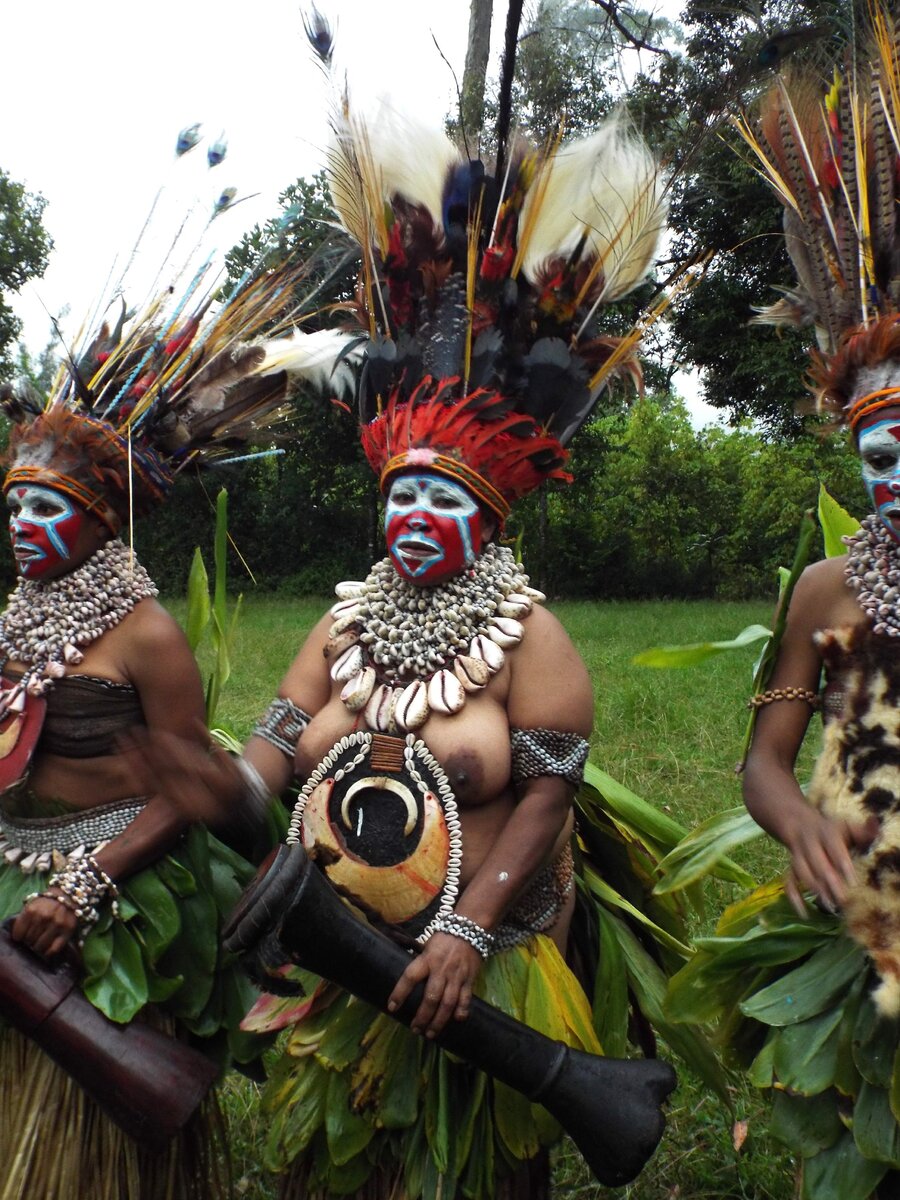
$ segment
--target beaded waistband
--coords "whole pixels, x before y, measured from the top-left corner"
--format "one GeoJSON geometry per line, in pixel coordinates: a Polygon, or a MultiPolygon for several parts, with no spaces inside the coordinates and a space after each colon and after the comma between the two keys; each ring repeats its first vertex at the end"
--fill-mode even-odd
{"type": "Polygon", "coordinates": [[[494,931],[493,953],[507,949],[524,942],[536,934],[548,932],[556,923],[573,886],[574,866],[571,846],[567,844],[558,857],[539,872],[527,890],[507,913],[503,921],[494,931]]]}
{"type": "Polygon", "coordinates": [[[80,847],[90,850],[124,832],[146,804],[146,798],[127,798],[112,803],[56,817],[40,818],[13,817],[0,809],[0,861],[17,866],[25,873],[50,869],[54,850],[61,855],[67,855],[80,847]]]}

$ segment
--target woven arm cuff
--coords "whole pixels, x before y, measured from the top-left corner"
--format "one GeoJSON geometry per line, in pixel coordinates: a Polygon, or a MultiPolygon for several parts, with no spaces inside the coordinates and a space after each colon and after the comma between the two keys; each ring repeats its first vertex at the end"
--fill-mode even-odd
{"type": "Polygon", "coordinates": [[[589,749],[589,741],[577,734],[540,728],[527,730],[512,728],[510,732],[512,759],[512,775],[514,783],[520,784],[526,779],[541,776],[557,776],[563,778],[574,787],[580,786],[589,749]]]}
{"type": "Polygon", "coordinates": [[[267,741],[293,761],[299,738],[311,721],[311,716],[287,698],[275,698],[253,730],[253,736],[259,737],[267,741]]]}

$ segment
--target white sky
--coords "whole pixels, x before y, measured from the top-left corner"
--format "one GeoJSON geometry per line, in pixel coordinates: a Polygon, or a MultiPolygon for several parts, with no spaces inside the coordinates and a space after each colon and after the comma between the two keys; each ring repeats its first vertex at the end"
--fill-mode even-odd
{"type": "MultiPolygon", "coordinates": [[[[120,270],[160,188],[165,187],[152,221],[159,238],[146,248],[146,260],[157,262],[186,210],[193,209],[192,228],[202,229],[216,197],[227,186],[237,187],[239,196],[259,193],[216,220],[206,237],[209,248],[228,249],[252,225],[276,214],[278,192],[299,177],[311,175],[321,164],[327,137],[327,88],[306,45],[299,0],[157,0],[137,6],[117,0],[27,0],[4,5],[3,105],[0,111],[0,168],[48,200],[44,221],[56,245],[44,278],[26,286],[13,305],[25,324],[23,339],[34,353],[46,345],[51,328],[43,306],[56,315],[68,304],[72,313],[65,327],[70,338],[103,289],[114,261],[120,270]],[[226,162],[210,171],[206,165],[206,141],[178,162],[173,149],[180,128],[199,120],[208,141],[225,131],[229,145],[226,162]]],[[[320,7],[337,21],[339,55],[352,83],[357,104],[387,91],[397,106],[438,122],[455,106],[455,82],[433,39],[461,78],[464,62],[469,0],[320,0],[320,7]]],[[[696,421],[705,422],[719,415],[696,399],[696,383],[679,379],[696,421]]],[[[501,42],[505,2],[495,0],[495,44],[501,42]]],[[[676,14],[679,0],[662,0],[658,8],[676,14]]],[[[146,288],[153,276],[134,271],[146,288]]]]}

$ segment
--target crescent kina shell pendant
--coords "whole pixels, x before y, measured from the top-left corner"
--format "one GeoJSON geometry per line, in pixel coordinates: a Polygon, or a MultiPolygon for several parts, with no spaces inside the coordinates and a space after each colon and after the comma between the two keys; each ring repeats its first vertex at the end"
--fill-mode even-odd
{"type": "Polygon", "coordinates": [[[364,912],[388,922],[412,938],[425,941],[436,922],[453,911],[459,888],[462,843],[457,804],[446,774],[423,741],[410,734],[404,738],[358,730],[337,742],[310,775],[300,792],[291,820],[287,844],[301,843],[338,892],[364,912]]]}

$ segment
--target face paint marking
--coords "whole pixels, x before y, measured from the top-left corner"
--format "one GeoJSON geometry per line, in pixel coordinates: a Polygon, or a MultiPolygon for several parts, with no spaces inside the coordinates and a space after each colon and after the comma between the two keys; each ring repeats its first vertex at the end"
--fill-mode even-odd
{"type": "Polygon", "coordinates": [[[396,478],[391,486],[386,504],[384,526],[390,554],[398,572],[414,582],[427,585],[456,574],[474,561],[481,544],[480,511],[474,498],[462,487],[435,473],[396,478]]]}
{"type": "Polygon", "coordinates": [[[6,498],[10,509],[9,526],[13,549],[21,575],[36,578],[68,562],[84,521],[84,513],[76,507],[68,497],[55,489],[34,485],[14,489],[6,498]]]}

